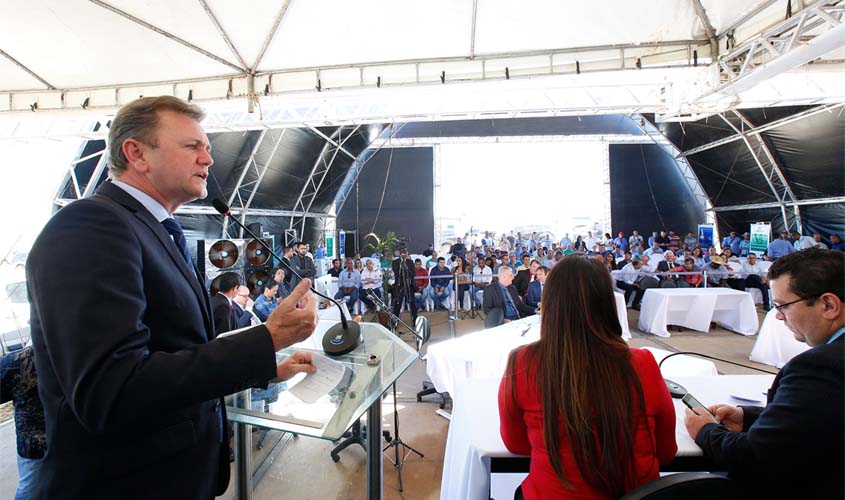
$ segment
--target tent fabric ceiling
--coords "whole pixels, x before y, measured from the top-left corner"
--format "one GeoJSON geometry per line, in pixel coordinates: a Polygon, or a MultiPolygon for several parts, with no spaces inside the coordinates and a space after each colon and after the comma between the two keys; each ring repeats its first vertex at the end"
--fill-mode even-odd
{"type": "MultiPolygon", "coordinates": [[[[247,3],[222,0],[206,0],[211,16],[197,0],[37,0],[16,3],[0,16],[0,49],[55,88],[68,89],[186,80],[256,72],[430,58],[464,57],[625,44],[644,44],[672,41],[707,40],[704,28],[690,1],[656,0],[645,2],[616,1],[593,3],[535,0],[517,3],[503,0],[432,0],[425,2],[374,0],[314,0],[304,1],[252,0],[247,3]],[[231,49],[211,18],[216,19],[233,45],[231,49]],[[143,27],[145,22],[173,36],[143,27]],[[262,49],[269,40],[262,58],[262,49]]],[[[710,22],[720,34],[747,14],[765,6],[767,0],[701,0],[710,22]]],[[[0,91],[41,90],[49,87],[4,57],[0,57],[0,91]]],[[[782,17],[780,5],[766,19],[782,17]]]]}

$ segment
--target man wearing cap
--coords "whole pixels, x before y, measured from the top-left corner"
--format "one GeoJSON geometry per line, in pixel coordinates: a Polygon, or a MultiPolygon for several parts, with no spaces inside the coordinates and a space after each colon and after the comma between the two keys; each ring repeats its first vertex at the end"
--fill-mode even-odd
{"type": "Polygon", "coordinates": [[[723,287],[727,286],[727,280],[729,277],[729,273],[724,267],[724,260],[718,255],[710,256],[710,263],[705,269],[707,276],[707,285],[713,287],[723,287]]]}

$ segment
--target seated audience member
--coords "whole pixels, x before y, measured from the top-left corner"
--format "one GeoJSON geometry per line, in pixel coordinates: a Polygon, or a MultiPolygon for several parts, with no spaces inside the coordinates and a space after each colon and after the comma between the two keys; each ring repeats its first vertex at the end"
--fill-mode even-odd
{"type": "Polygon", "coordinates": [[[426,270],[430,270],[432,267],[436,267],[439,256],[438,258],[438,253],[435,251],[433,251],[432,254],[428,260],[426,261],[425,266],[426,270]]]}
{"type": "Polygon", "coordinates": [[[772,304],[777,310],[777,316],[792,332],[796,340],[805,343],[812,348],[794,357],[780,370],[767,394],[766,408],[755,406],[714,405],[708,408],[720,422],[713,424],[709,417],[687,410],[685,423],[689,434],[720,470],[726,470],[738,486],[745,490],[741,498],[828,499],[845,497],[843,474],[845,467],[845,391],[842,386],[845,369],[845,256],[842,252],[810,249],[780,258],[770,267],[768,275],[772,293],[772,304]]]}
{"type": "Polygon", "coordinates": [[[723,266],[724,262],[721,257],[717,255],[713,255],[710,259],[710,262],[705,270],[707,274],[707,285],[713,287],[726,287],[729,276],[727,269],[723,266]]]}
{"type": "Polygon", "coordinates": [[[616,264],[617,270],[620,270],[625,266],[631,262],[632,258],[632,252],[629,251],[624,253],[623,260],[620,261],[616,264]]]}
{"type": "Polygon", "coordinates": [[[489,315],[491,310],[496,309],[500,311],[504,322],[507,322],[535,314],[535,309],[523,303],[522,299],[518,294],[516,288],[513,284],[514,276],[512,270],[506,266],[501,266],[498,272],[498,283],[492,284],[484,290],[483,307],[485,315],[489,315]]]}
{"type": "Polygon", "coordinates": [[[521,264],[517,267],[515,268],[515,272],[517,273],[523,270],[525,270],[529,269],[530,265],[531,259],[530,255],[526,254],[525,254],[520,257],[521,264]]]}
{"type": "Polygon", "coordinates": [[[736,231],[731,231],[728,236],[725,237],[722,242],[722,248],[726,249],[730,248],[733,253],[738,255],[740,251],[740,245],[743,239],[739,237],[736,231]]]}
{"type": "Polygon", "coordinates": [[[616,259],[615,253],[611,252],[607,252],[604,256],[604,263],[610,272],[618,269],[616,259]]]}
{"type": "Polygon", "coordinates": [[[526,297],[525,302],[527,305],[536,309],[539,308],[542,296],[543,288],[549,271],[549,267],[541,266],[537,268],[535,275],[535,280],[530,283],[526,297]]]}
{"type": "Polygon", "coordinates": [[[240,285],[240,278],[237,273],[231,272],[227,272],[220,275],[218,282],[218,291],[210,300],[216,335],[237,329],[237,317],[233,305],[233,300],[237,293],[238,286],[240,285]]]}
{"type": "Polygon", "coordinates": [[[568,249],[569,249],[572,244],[572,241],[569,236],[569,233],[565,233],[559,244],[562,251],[568,249]]]}
{"type": "Polygon", "coordinates": [[[663,254],[664,252],[663,248],[661,247],[659,242],[655,241],[655,243],[649,248],[644,251],[643,255],[646,255],[663,254]]]}
{"type": "Polygon", "coordinates": [[[667,234],[667,230],[662,230],[659,235],[654,240],[661,248],[664,252],[669,249],[670,240],[667,234]]]}
{"type": "Polygon", "coordinates": [[[794,246],[786,239],[787,233],[784,231],[778,235],[778,237],[768,244],[766,254],[766,260],[771,261],[775,261],[780,258],[796,251],[794,246]]]}
{"type": "Polygon", "coordinates": [[[811,236],[803,235],[797,231],[792,233],[793,245],[796,251],[804,250],[810,248],[814,248],[818,246],[818,242],[811,236]]]}
{"type": "Polygon", "coordinates": [[[327,273],[334,278],[338,278],[342,270],[341,263],[340,259],[336,258],[332,260],[332,266],[327,273]]]}
{"type": "MultiPolygon", "coordinates": [[[[351,259],[347,259],[346,264],[346,269],[342,271],[338,279],[338,291],[333,298],[341,300],[347,298],[347,308],[352,311],[359,297],[359,289],[361,286],[361,273],[354,268],[354,264],[351,259]]],[[[373,266],[372,260],[368,260],[367,263],[368,268],[373,266]]]]}
{"type": "Polygon", "coordinates": [[[587,252],[588,248],[586,243],[583,241],[581,236],[577,235],[575,241],[572,246],[572,250],[576,252],[587,252]]]}
{"type": "Polygon", "coordinates": [[[678,272],[682,272],[683,268],[682,264],[678,262],[675,253],[670,250],[664,253],[664,261],[658,262],[657,271],[663,273],[659,278],[660,288],[688,288],[689,286],[687,282],[682,275],[668,274],[673,271],[678,272]]]}
{"type": "Polygon", "coordinates": [[[741,262],[737,254],[736,254],[729,248],[725,248],[722,254],[723,260],[727,263],[739,263],[741,262]]]}
{"type": "Polygon", "coordinates": [[[274,275],[274,281],[279,285],[277,289],[277,295],[276,295],[279,300],[283,300],[289,296],[291,292],[290,285],[290,279],[286,276],[287,272],[283,267],[280,267],[275,270],[274,275]]]}
{"type": "Polygon", "coordinates": [[[694,263],[697,268],[701,269],[709,262],[705,258],[702,249],[699,247],[695,247],[692,252],[692,256],[694,263]]]}
{"type": "Polygon", "coordinates": [[[643,250],[643,237],[639,234],[638,230],[634,230],[631,235],[628,239],[628,246],[627,251],[632,254],[637,253],[641,253],[643,250]]]}
{"type": "Polygon", "coordinates": [[[676,235],[674,231],[670,230],[668,235],[669,243],[669,249],[677,254],[681,249],[681,240],[680,236],[676,235]]]}
{"type": "Polygon", "coordinates": [[[417,309],[422,309],[425,304],[426,299],[431,295],[431,287],[428,281],[428,272],[422,265],[422,260],[418,259],[414,259],[414,268],[416,271],[416,277],[414,280],[414,296],[417,301],[417,309]]]}
{"type": "Polygon", "coordinates": [[[814,233],[813,238],[816,243],[816,248],[827,250],[829,248],[827,244],[823,242],[822,237],[822,235],[818,233],[814,233]]]}
{"type": "Polygon", "coordinates": [[[651,236],[648,238],[647,243],[647,247],[650,248],[652,247],[658,236],[658,232],[657,231],[653,231],[651,236]]]}
{"type": "Polygon", "coordinates": [[[843,241],[839,235],[834,234],[830,235],[831,245],[831,250],[836,250],[845,251],[845,241],[843,241]]]}
{"type": "Polygon", "coordinates": [[[761,292],[764,310],[770,310],[769,299],[769,288],[765,273],[762,268],[755,253],[752,252],[748,254],[746,262],[742,264],[741,270],[745,278],[745,288],[756,288],[761,292]]]}
{"type": "MultiPolygon", "coordinates": [[[[645,272],[654,272],[654,267],[651,265],[650,260],[650,256],[648,255],[642,255],[640,258],[642,262],[642,271],[645,272]]],[[[655,277],[655,282],[657,282],[657,280],[655,277]]]]}
{"type": "Polygon", "coordinates": [[[233,301],[235,305],[234,309],[237,320],[237,328],[241,328],[258,325],[261,321],[254,312],[254,301],[250,298],[248,286],[240,285],[237,289],[237,293],[233,301]]]}
{"type": "Polygon", "coordinates": [[[27,500],[35,497],[38,484],[42,475],[42,462],[47,447],[44,408],[39,397],[38,384],[33,347],[29,345],[21,349],[11,352],[0,358],[0,403],[12,402],[14,410],[14,425],[16,437],[16,455],[18,479],[14,500],[27,500]]]}
{"type": "Polygon", "coordinates": [[[439,257],[437,265],[429,271],[430,281],[432,289],[432,297],[436,308],[445,308],[443,301],[447,299],[451,293],[451,286],[452,272],[445,264],[445,257],[439,257]]]}
{"type": "MultiPolygon", "coordinates": [[[[688,274],[682,276],[688,287],[695,288],[702,286],[703,282],[703,274],[688,274]]],[[[684,261],[683,272],[691,273],[692,272],[699,272],[700,270],[695,264],[694,258],[686,258],[684,261]]]]}
{"type": "Polygon", "coordinates": [[[366,268],[360,273],[361,279],[361,294],[358,296],[361,300],[369,309],[374,310],[376,309],[374,301],[370,297],[370,293],[376,294],[379,298],[383,300],[383,291],[382,287],[383,281],[383,274],[381,268],[376,268],[372,261],[367,261],[366,268]]]}
{"type": "Polygon", "coordinates": [[[641,272],[646,272],[643,261],[639,257],[634,257],[631,262],[622,268],[619,277],[616,282],[617,287],[625,292],[625,300],[627,305],[632,295],[635,295],[632,307],[635,309],[639,309],[642,297],[647,289],[659,287],[658,281],[654,277],[642,275],[641,272]]]}
{"type": "Polygon", "coordinates": [[[453,269],[453,279],[455,279],[457,283],[457,300],[460,308],[464,308],[464,293],[470,290],[470,286],[472,282],[471,275],[471,269],[459,255],[456,259],[455,266],[453,269]]]}
{"type": "Polygon", "coordinates": [[[483,289],[492,282],[492,268],[487,266],[485,259],[479,259],[477,265],[474,266],[472,270],[472,279],[473,283],[471,295],[476,306],[481,306],[481,299],[479,298],[483,293],[483,289]]]}
{"type": "Polygon", "coordinates": [[[659,477],[660,466],[673,461],[676,451],[674,406],[657,364],[649,351],[629,347],[623,339],[615,308],[612,289],[602,266],[594,261],[569,257],[556,266],[550,273],[544,293],[540,340],[519,348],[511,353],[499,390],[500,431],[503,442],[512,453],[531,456],[529,475],[521,484],[521,495],[526,499],[574,498],[589,499],[619,498],[632,489],[659,477]]]}
{"type": "Polygon", "coordinates": [[[275,310],[279,303],[279,302],[276,296],[279,284],[271,279],[261,290],[255,301],[253,309],[255,313],[262,322],[265,322],[270,314],[275,310]]]}
{"type": "Polygon", "coordinates": [[[534,275],[537,269],[540,265],[539,261],[535,260],[531,260],[525,268],[521,268],[517,273],[514,279],[513,283],[515,286],[520,297],[524,297],[527,293],[530,282],[534,279],[534,275]]]}

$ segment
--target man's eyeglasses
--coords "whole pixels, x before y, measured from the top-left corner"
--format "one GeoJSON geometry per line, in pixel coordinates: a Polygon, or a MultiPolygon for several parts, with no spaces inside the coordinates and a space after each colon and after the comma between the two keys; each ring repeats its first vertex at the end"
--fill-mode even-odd
{"type": "Polygon", "coordinates": [[[799,299],[783,304],[773,304],[773,306],[779,313],[784,314],[786,309],[788,306],[804,301],[809,300],[813,300],[818,297],[807,297],[799,299]]]}

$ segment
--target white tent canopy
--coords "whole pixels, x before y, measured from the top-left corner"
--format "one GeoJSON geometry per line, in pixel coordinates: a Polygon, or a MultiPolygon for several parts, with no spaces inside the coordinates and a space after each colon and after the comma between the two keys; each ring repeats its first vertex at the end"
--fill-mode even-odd
{"type": "Polygon", "coordinates": [[[109,111],[141,95],[171,94],[203,103],[221,103],[208,108],[228,113],[224,126],[249,124],[256,121],[278,125],[435,119],[456,115],[515,112],[656,112],[672,116],[720,111],[733,106],[842,101],[840,50],[845,43],[841,0],[792,3],[808,5],[785,21],[788,0],[670,0],[587,2],[476,0],[431,0],[424,2],[380,0],[248,0],[33,0],[5,8],[0,20],[0,112],[109,111]],[[749,72],[769,67],[769,73],[731,90],[749,72]],[[247,110],[244,100],[260,101],[262,114],[237,116],[247,110]],[[789,71],[821,56],[835,63],[789,71]],[[713,51],[718,49],[722,64],[710,64],[713,51]],[[733,54],[748,45],[750,52],[733,54]],[[715,92],[705,103],[697,100],[715,92]]]}

